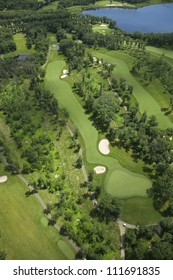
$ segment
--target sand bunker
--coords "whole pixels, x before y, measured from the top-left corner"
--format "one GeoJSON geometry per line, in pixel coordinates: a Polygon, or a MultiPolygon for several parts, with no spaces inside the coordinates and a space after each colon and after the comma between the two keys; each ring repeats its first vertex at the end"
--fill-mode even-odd
{"type": "Polygon", "coordinates": [[[62,79],[66,78],[68,75],[66,74],[64,75],[62,75],[61,78],[62,79]]]}
{"type": "Polygon", "coordinates": [[[62,79],[65,78],[69,75],[69,71],[64,69],[63,71],[63,75],[61,77],[62,79]]]}
{"type": "Polygon", "coordinates": [[[99,150],[102,154],[106,155],[110,153],[109,142],[107,139],[104,139],[100,141],[99,146],[99,150]]]}
{"type": "Polygon", "coordinates": [[[8,178],[7,176],[0,176],[0,183],[6,182],[8,178]]]}
{"type": "Polygon", "coordinates": [[[95,173],[98,174],[102,174],[106,171],[106,167],[102,166],[96,166],[94,169],[95,173]]]}

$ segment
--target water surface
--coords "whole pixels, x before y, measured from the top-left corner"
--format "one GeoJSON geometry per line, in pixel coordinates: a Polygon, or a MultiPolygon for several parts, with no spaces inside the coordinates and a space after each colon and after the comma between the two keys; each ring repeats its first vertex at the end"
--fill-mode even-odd
{"type": "Polygon", "coordinates": [[[173,3],[168,4],[163,4],[147,6],[140,8],[136,9],[126,8],[103,8],[92,10],[88,10],[83,12],[83,14],[91,14],[97,16],[105,16],[110,18],[116,21],[118,26],[123,30],[129,32],[139,31],[145,33],[151,32],[158,33],[169,33],[173,32],[173,3]]]}

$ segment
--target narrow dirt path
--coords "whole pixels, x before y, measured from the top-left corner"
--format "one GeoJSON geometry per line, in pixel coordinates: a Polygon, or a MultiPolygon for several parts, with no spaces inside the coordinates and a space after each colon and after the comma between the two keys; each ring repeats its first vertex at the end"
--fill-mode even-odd
{"type": "Polygon", "coordinates": [[[130,224],[126,223],[123,221],[119,219],[118,218],[116,222],[119,227],[120,233],[120,246],[121,256],[121,260],[125,260],[125,238],[126,230],[127,228],[131,229],[135,229],[139,228],[135,225],[130,224]]]}

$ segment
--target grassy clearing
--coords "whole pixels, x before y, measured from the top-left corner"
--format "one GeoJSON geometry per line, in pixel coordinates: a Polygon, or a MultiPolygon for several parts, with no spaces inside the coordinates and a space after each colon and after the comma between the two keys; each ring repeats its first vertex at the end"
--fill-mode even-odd
{"type": "Polygon", "coordinates": [[[137,223],[144,224],[152,224],[157,222],[162,218],[160,214],[154,210],[152,203],[152,200],[149,198],[134,197],[132,198],[124,199],[122,202],[123,206],[123,210],[121,218],[122,220],[127,221],[132,224],[139,224],[137,223]],[[130,212],[129,210],[130,208],[130,212]]]}
{"type": "Polygon", "coordinates": [[[12,52],[9,53],[4,55],[4,57],[8,57],[20,55],[25,54],[31,54],[35,52],[34,48],[32,47],[31,49],[27,49],[26,44],[26,39],[24,34],[22,33],[18,33],[13,35],[14,42],[16,43],[17,49],[16,51],[12,52]]]}
{"type": "Polygon", "coordinates": [[[56,2],[52,2],[40,8],[40,10],[51,10],[49,9],[53,10],[56,10],[58,6],[58,1],[54,1],[56,2]]]}
{"type": "Polygon", "coordinates": [[[108,30],[108,25],[101,25],[97,24],[95,25],[94,25],[92,29],[94,32],[98,32],[104,34],[110,32],[109,28],[108,30]]]}
{"type": "Polygon", "coordinates": [[[131,74],[125,60],[125,57],[117,52],[107,51],[105,54],[105,51],[99,50],[97,51],[93,51],[92,54],[97,57],[102,58],[106,61],[112,63],[116,65],[114,72],[117,77],[122,78],[126,77],[125,78],[128,84],[132,85],[134,89],[133,94],[139,104],[139,108],[142,114],[145,110],[146,111],[148,115],[155,115],[161,128],[172,127],[173,127],[173,124],[169,117],[164,115],[164,114],[161,110],[160,106],[153,96],[151,96],[150,92],[145,89],[131,74]]]}
{"type": "MultiPolygon", "coordinates": [[[[132,196],[146,196],[146,188],[151,186],[151,182],[145,177],[140,174],[131,172],[121,166],[119,162],[114,158],[108,156],[104,156],[99,153],[98,148],[98,132],[89,120],[82,107],[72,92],[70,85],[64,80],[60,78],[62,71],[65,67],[65,62],[61,56],[60,60],[56,61],[51,60],[52,62],[48,64],[46,71],[45,85],[47,89],[54,93],[58,100],[59,104],[61,108],[65,108],[69,111],[70,118],[79,131],[84,143],[86,154],[86,159],[88,163],[92,164],[92,166],[97,165],[102,165],[106,166],[108,171],[106,180],[105,189],[109,191],[109,193],[111,189],[112,194],[117,195],[117,190],[119,196],[123,197],[132,196]],[[117,178],[121,184],[121,188],[117,187],[115,192],[111,182],[116,182],[117,178]],[[139,185],[144,186],[139,189],[135,186],[139,185]],[[121,178],[127,178],[121,182],[121,178]],[[117,177],[116,171],[120,172],[117,177]],[[111,178],[111,181],[108,180],[111,178]]],[[[51,58],[55,57],[52,53],[51,58]]],[[[147,202],[146,205],[147,208],[147,202]]]]}
{"type": "Polygon", "coordinates": [[[44,217],[42,209],[37,200],[34,196],[25,197],[25,193],[28,189],[20,180],[18,177],[3,172],[2,165],[0,168],[1,174],[8,174],[8,181],[0,184],[0,210],[1,240],[3,248],[6,250],[8,259],[24,260],[35,259],[70,259],[74,259],[74,253],[68,242],[62,237],[58,233],[54,228],[47,226],[45,217],[44,217]],[[64,242],[65,246],[59,246],[59,241],[64,242]]]}
{"type": "Polygon", "coordinates": [[[125,3],[124,3],[117,1],[112,1],[112,3],[110,3],[110,0],[104,0],[96,2],[94,6],[97,7],[104,7],[108,6],[123,7],[134,7],[136,6],[131,4],[125,3]]]}

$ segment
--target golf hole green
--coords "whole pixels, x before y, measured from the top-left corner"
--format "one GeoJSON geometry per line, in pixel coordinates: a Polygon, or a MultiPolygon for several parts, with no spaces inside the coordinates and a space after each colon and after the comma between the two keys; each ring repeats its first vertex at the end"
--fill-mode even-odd
{"type": "Polygon", "coordinates": [[[126,170],[118,170],[118,169],[114,171],[107,177],[105,188],[106,186],[106,191],[112,195],[123,198],[135,196],[146,197],[146,190],[151,187],[151,181],[146,177],[136,173],[130,172],[126,170]]]}

